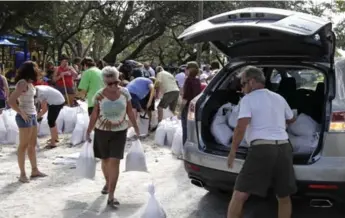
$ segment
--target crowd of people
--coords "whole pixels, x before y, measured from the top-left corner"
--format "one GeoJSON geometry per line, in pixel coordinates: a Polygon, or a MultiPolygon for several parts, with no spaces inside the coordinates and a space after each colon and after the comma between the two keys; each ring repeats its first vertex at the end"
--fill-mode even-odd
{"type": "MultiPolygon", "coordinates": [[[[197,62],[190,62],[180,69],[180,73],[175,76],[159,65],[155,70],[147,63],[143,64],[132,60],[126,60],[117,67],[107,66],[103,61],[96,62],[90,57],[74,59],[72,63],[67,55],[62,55],[59,61],[59,66],[55,66],[52,62],[47,63],[46,73],[42,74],[42,71],[34,61],[25,61],[15,74],[15,89],[10,93],[6,77],[0,76],[0,112],[10,106],[17,114],[15,118],[19,130],[18,163],[20,171],[19,181],[25,183],[29,182],[25,169],[25,154],[27,153],[30,161],[32,170],[30,178],[48,176],[39,170],[37,164],[36,151],[38,124],[46,112],[51,135],[45,148],[50,149],[57,147],[59,139],[56,122],[60,112],[64,106],[73,107],[78,106],[77,99],[86,100],[87,102],[90,120],[86,135],[91,142],[91,132],[95,131],[93,140],[95,157],[100,158],[105,181],[102,193],[108,195],[108,204],[115,207],[120,203],[113,197],[119,174],[120,159],[123,159],[127,135],[127,130],[130,126],[134,127],[136,137],[140,136],[137,121],[139,114],[147,114],[150,120],[155,109],[155,101],[159,99],[158,110],[158,122],[163,120],[163,109],[169,108],[173,114],[181,116],[183,131],[183,141],[186,141],[186,124],[189,102],[205,88],[207,83],[219,70],[219,64],[215,62],[201,70],[197,62]],[[180,99],[181,99],[180,112],[176,110],[180,99]]],[[[155,130],[149,126],[149,130],[155,130]]]]}

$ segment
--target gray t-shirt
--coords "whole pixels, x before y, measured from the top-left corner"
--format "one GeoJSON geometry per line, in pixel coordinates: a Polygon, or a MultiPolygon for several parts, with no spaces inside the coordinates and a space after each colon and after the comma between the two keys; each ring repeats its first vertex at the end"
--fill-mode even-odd
{"type": "Polygon", "coordinates": [[[56,89],[46,85],[38,85],[36,86],[37,94],[36,92],[37,100],[40,102],[46,101],[48,104],[49,105],[60,105],[64,104],[65,100],[63,95],[56,89]]]}

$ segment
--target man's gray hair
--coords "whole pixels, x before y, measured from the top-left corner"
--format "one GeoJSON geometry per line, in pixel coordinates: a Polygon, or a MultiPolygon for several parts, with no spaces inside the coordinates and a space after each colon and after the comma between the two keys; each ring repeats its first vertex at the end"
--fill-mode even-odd
{"type": "Polygon", "coordinates": [[[265,85],[266,79],[264,75],[263,71],[258,68],[254,66],[248,66],[244,68],[243,68],[241,73],[241,77],[243,77],[247,80],[249,79],[253,79],[257,82],[265,85]]]}
{"type": "Polygon", "coordinates": [[[119,74],[120,74],[116,67],[111,66],[107,66],[102,69],[102,74],[103,78],[105,76],[111,75],[118,80],[119,78],[119,74]]]}

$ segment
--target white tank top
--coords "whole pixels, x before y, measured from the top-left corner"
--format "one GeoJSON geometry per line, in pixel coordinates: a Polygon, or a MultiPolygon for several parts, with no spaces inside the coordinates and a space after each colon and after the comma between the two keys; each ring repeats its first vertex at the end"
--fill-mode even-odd
{"type": "MultiPolygon", "coordinates": [[[[32,83],[27,83],[28,85],[28,89],[19,96],[18,100],[19,104],[19,108],[28,115],[36,115],[37,113],[34,100],[34,97],[36,93],[36,90],[32,83]]],[[[25,80],[21,80],[19,81],[18,81],[17,85],[22,81],[23,81],[27,82],[25,80]]]]}

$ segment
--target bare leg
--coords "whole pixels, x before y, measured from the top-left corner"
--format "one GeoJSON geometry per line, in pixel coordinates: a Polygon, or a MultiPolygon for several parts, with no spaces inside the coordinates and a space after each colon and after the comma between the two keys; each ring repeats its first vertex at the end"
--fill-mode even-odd
{"type": "Polygon", "coordinates": [[[278,217],[281,218],[291,218],[292,213],[292,209],[291,200],[289,196],[281,198],[278,198],[278,217]]]}
{"type": "Polygon", "coordinates": [[[242,216],[243,205],[249,197],[249,194],[247,193],[236,191],[234,191],[228,208],[227,218],[241,218],[242,216]]]}
{"type": "Polygon", "coordinates": [[[17,150],[17,154],[18,164],[20,170],[20,174],[19,181],[25,183],[29,182],[29,181],[26,175],[25,168],[25,157],[26,151],[28,147],[29,138],[31,130],[30,128],[19,128],[19,145],[17,150]]]}
{"type": "Polygon", "coordinates": [[[120,160],[115,158],[109,158],[108,165],[107,164],[108,168],[107,166],[108,171],[109,187],[109,191],[108,200],[110,200],[114,199],[114,194],[116,187],[119,175],[119,172],[120,160]]]}
{"type": "Polygon", "coordinates": [[[148,118],[149,118],[149,122],[148,133],[151,129],[151,125],[152,115],[152,111],[151,110],[147,110],[148,118]]]}
{"type": "Polygon", "coordinates": [[[54,126],[56,127],[50,128],[51,137],[50,144],[52,146],[56,146],[56,142],[58,139],[58,131],[56,125],[54,126]]]}
{"type": "Polygon", "coordinates": [[[38,170],[37,163],[36,151],[37,137],[37,126],[32,126],[31,129],[30,141],[28,147],[28,155],[31,165],[32,170],[31,177],[42,177],[47,176],[38,170]]]}
{"type": "Polygon", "coordinates": [[[163,117],[163,108],[159,107],[158,108],[158,123],[160,123],[162,121],[163,117]]]}
{"type": "Polygon", "coordinates": [[[101,164],[102,171],[106,182],[105,186],[108,187],[109,187],[109,180],[107,166],[108,168],[108,161],[109,163],[108,159],[102,159],[101,164]]]}

